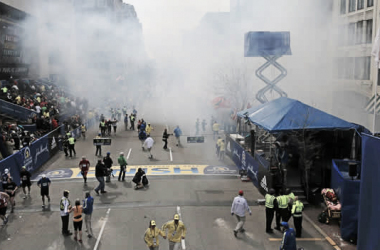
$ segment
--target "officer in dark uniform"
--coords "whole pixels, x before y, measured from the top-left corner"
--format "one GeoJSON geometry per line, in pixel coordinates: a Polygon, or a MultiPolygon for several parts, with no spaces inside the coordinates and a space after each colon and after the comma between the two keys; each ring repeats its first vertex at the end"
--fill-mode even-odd
{"type": "Polygon", "coordinates": [[[274,216],[274,213],[275,209],[278,209],[278,206],[276,197],[274,196],[275,192],[275,190],[271,188],[267,194],[265,196],[266,217],[266,233],[273,233],[273,231],[271,227],[274,216]]]}
{"type": "Polygon", "coordinates": [[[107,169],[107,171],[106,182],[110,182],[111,173],[111,169],[112,167],[113,161],[110,156],[110,152],[107,152],[107,156],[103,158],[103,162],[107,169]]]}

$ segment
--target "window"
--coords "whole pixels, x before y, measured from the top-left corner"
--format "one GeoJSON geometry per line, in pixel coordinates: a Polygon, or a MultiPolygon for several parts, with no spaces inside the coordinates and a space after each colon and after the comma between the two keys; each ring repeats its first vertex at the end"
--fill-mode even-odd
{"type": "Polygon", "coordinates": [[[337,36],[338,46],[345,46],[346,44],[346,37],[347,29],[347,25],[340,25],[337,31],[337,36]]]}
{"type": "Polygon", "coordinates": [[[363,33],[364,21],[359,21],[358,23],[357,21],[356,28],[356,44],[362,44],[363,42],[363,33]]]}
{"type": "Polygon", "coordinates": [[[348,38],[347,45],[354,45],[355,41],[355,28],[356,24],[354,23],[349,23],[348,28],[348,38]]]}
{"type": "Polygon", "coordinates": [[[370,67],[371,57],[358,57],[356,58],[355,59],[355,79],[358,80],[370,80],[370,67]]]}
{"type": "Polygon", "coordinates": [[[367,7],[372,7],[374,5],[374,1],[372,0],[367,0],[367,7]]]}
{"type": "Polygon", "coordinates": [[[347,57],[346,59],[345,57],[344,72],[345,74],[344,79],[348,79],[350,80],[354,79],[354,57],[347,57]]]}
{"type": "Polygon", "coordinates": [[[349,0],[349,12],[352,12],[356,10],[356,0],[349,0]]]}
{"type": "Polygon", "coordinates": [[[372,28],[373,24],[373,20],[371,19],[370,19],[365,22],[367,22],[366,29],[366,38],[365,42],[368,43],[372,43],[372,34],[373,30],[372,32],[373,26],[372,28]]]}
{"type": "Polygon", "coordinates": [[[360,10],[364,8],[364,0],[357,0],[357,10],[360,10]]]}
{"type": "Polygon", "coordinates": [[[346,14],[346,0],[341,0],[340,5],[340,14],[346,14]]]}

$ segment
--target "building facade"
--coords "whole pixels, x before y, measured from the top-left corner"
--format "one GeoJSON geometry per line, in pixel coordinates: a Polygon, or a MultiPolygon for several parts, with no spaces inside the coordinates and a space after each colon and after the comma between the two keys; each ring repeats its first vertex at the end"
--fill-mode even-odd
{"type": "MultiPolygon", "coordinates": [[[[334,0],[333,5],[333,19],[335,55],[335,66],[334,83],[341,91],[340,92],[348,99],[352,98],[356,100],[354,107],[363,121],[363,125],[367,126],[371,130],[379,131],[379,121],[374,117],[375,97],[375,93],[378,92],[378,66],[371,55],[373,45],[379,25],[379,10],[380,8],[378,0],[334,0]]],[[[376,103],[376,112],[379,113],[380,109],[380,100],[378,96],[376,103]]],[[[347,110],[347,112],[352,112],[352,110],[347,110]]]]}

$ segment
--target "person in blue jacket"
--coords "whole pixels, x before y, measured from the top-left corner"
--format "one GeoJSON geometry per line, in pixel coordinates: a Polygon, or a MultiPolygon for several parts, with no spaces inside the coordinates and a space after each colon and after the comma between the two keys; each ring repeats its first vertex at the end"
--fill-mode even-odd
{"type": "Polygon", "coordinates": [[[281,245],[279,249],[282,250],[297,250],[296,243],[296,234],[294,229],[293,228],[289,228],[289,226],[287,222],[282,222],[281,224],[284,228],[285,229],[281,245]]]}
{"type": "Polygon", "coordinates": [[[93,206],[94,200],[90,193],[90,191],[87,191],[86,194],[85,198],[83,201],[83,211],[85,215],[84,219],[85,221],[87,231],[88,235],[88,238],[92,238],[93,236],[92,228],[91,223],[91,218],[93,210],[93,206]]]}
{"type": "Polygon", "coordinates": [[[182,132],[179,126],[177,124],[177,127],[173,130],[175,131],[173,131],[176,138],[177,142],[176,146],[180,146],[181,145],[180,142],[180,137],[182,134],[182,132]]]}

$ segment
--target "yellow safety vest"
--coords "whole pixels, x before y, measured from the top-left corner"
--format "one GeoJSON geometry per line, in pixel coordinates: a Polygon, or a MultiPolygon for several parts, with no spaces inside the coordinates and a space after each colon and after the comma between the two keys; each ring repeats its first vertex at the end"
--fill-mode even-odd
{"type": "Polygon", "coordinates": [[[61,199],[60,204],[60,210],[63,211],[64,211],[64,207],[65,209],[64,205],[64,201],[67,200],[68,202],[68,208],[70,205],[70,200],[65,197],[61,199]]]}
{"type": "Polygon", "coordinates": [[[7,90],[9,90],[5,87],[2,88],[3,92],[3,93],[7,93],[7,90]]]}
{"type": "Polygon", "coordinates": [[[265,205],[268,209],[269,208],[273,209],[274,207],[274,203],[275,197],[273,195],[267,194],[265,196],[265,205]]]}
{"type": "Polygon", "coordinates": [[[100,122],[100,126],[103,127],[105,127],[105,122],[100,122]]]}
{"type": "Polygon", "coordinates": [[[292,211],[293,217],[302,217],[302,212],[304,207],[303,203],[297,200],[294,205],[293,204],[292,211]]]}
{"type": "Polygon", "coordinates": [[[286,195],[282,195],[278,197],[277,196],[278,206],[281,209],[286,209],[288,206],[288,202],[289,200],[287,196],[286,195]]]}
{"type": "Polygon", "coordinates": [[[74,145],[75,143],[75,139],[72,137],[68,139],[70,145],[74,145]]]}

